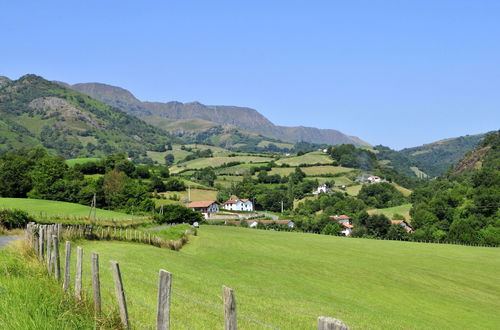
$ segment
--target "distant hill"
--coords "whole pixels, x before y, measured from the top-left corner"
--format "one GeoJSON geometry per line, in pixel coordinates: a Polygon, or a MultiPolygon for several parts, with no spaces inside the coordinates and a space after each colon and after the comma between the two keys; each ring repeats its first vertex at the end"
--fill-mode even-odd
{"type": "Polygon", "coordinates": [[[422,164],[428,164],[429,168],[425,172],[431,176],[436,176],[444,173],[445,172],[463,158],[466,153],[474,150],[484,137],[487,134],[479,134],[475,135],[469,135],[453,138],[446,139],[416,147],[408,148],[401,150],[401,153],[414,159],[422,164]]]}
{"type": "MultiPolygon", "coordinates": [[[[171,120],[178,120],[199,119],[225,125],[230,125],[267,137],[293,143],[303,141],[314,143],[331,145],[350,144],[367,146],[370,144],[357,137],[349,136],[337,130],[329,129],[321,129],[301,126],[295,127],[278,126],[274,124],[256,110],[251,108],[232,106],[210,106],[195,102],[188,103],[172,102],[163,103],[157,102],[142,102],[136,98],[128,91],[122,88],[98,83],[82,83],[73,85],[65,85],[90,96],[105,103],[119,108],[128,113],[141,118],[150,117],[165,118],[171,120]]],[[[156,126],[163,127],[160,123],[155,121],[156,126]]],[[[172,123],[168,124],[172,129],[172,123]]]]}
{"type": "Polygon", "coordinates": [[[41,145],[50,150],[56,151],[66,157],[70,158],[82,155],[87,156],[101,156],[118,151],[127,151],[129,156],[139,161],[145,160],[146,151],[160,151],[165,149],[165,145],[172,140],[167,133],[115,108],[93,99],[86,95],[58,84],[46,80],[38,76],[30,74],[24,76],[17,80],[11,80],[4,77],[0,78],[0,153],[16,148],[31,148],[41,145]]]}

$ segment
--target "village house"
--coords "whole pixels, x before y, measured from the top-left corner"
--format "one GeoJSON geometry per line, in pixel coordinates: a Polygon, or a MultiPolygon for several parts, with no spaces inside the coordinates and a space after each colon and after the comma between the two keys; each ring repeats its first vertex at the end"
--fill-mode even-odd
{"type": "Polygon", "coordinates": [[[336,221],[341,225],[342,229],[342,234],[345,236],[351,236],[352,232],[353,226],[351,223],[351,219],[346,215],[334,215],[336,216],[329,216],[336,221]]]}
{"type": "Polygon", "coordinates": [[[316,190],[312,192],[313,194],[317,195],[321,193],[330,193],[332,191],[330,187],[329,187],[325,184],[321,184],[323,185],[319,185],[316,190]]]}
{"type": "Polygon", "coordinates": [[[411,226],[404,220],[391,220],[391,223],[394,224],[399,224],[404,227],[408,234],[409,233],[413,233],[413,230],[411,226]]]}
{"type": "Polygon", "coordinates": [[[229,200],[223,203],[222,208],[226,210],[237,211],[247,211],[249,212],[254,211],[254,207],[252,201],[251,201],[247,199],[238,199],[236,200],[229,200]]]}
{"type": "Polygon", "coordinates": [[[219,211],[219,206],[216,202],[212,201],[197,201],[187,204],[187,207],[192,209],[193,211],[197,211],[202,213],[206,219],[207,218],[208,218],[210,213],[215,213],[219,211]]]}
{"type": "Polygon", "coordinates": [[[380,177],[376,176],[369,176],[367,180],[372,184],[374,183],[378,183],[382,181],[382,179],[380,177]]]}

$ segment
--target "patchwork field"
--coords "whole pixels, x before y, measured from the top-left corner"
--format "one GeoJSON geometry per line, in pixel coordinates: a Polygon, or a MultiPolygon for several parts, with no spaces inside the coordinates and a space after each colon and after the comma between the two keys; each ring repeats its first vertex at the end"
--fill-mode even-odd
{"type": "Polygon", "coordinates": [[[301,156],[291,157],[280,159],[275,163],[279,165],[283,164],[287,164],[291,166],[298,166],[301,164],[329,164],[333,162],[331,158],[327,154],[320,152],[312,152],[301,156]]]}
{"type": "MultiPolygon", "coordinates": [[[[79,204],[55,201],[21,198],[0,198],[0,208],[13,209],[20,209],[25,211],[35,217],[49,218],[54,217],[70,219],[88,217],[90,212],[90,207],[79,204]]],[[[137,219],[140,217],[118,212],[108,210],[98,209],[96,211],[97,219],[107,220],[118,219],[116,220],[137,219]]]]}
{"type": "Polygon", "coordinates": [[[176,173],[184,169],[199,169],[210,166],[215,167],[220,166],[226,163],[234,162],[251,163],[264,163],[268,162],[273,159],[268,157],[248,156],[236,156],[234,157],[221,157],[201,158],[197,159],[184,163],[174,166],[170,169],[171,173],[176,173]]]}
{"type": "MultiPolygon", "coordinates": [[[[472,328],[495,329],[500,322],[500,283],[497,278],[500,267],[500,249],[449,245],[355,239],[309,234],[265,231],[231,227],[202,226],[197,237],[191,237],[190,242],[179,252],[143,245],[118,242],[82,242],[86,255],[93,251],[100,253],[104,306],[110,305],[114,300],[109,260],[116,260],[120,262],[132,327],[153,327],[155,320],[156,288],[158,269],[165,269],[173,273],[172,329],[197,328],[215,329],[223,327],[222,284],[234,288],[237,301],[239,329],[257,329],[264,328],[252,320],[280,329],[314,329],[318,315],[327,315],[341,319],[353,329],[459,329],[472,328]]],[[[85,289],[90,289],[90,262],[84,262],[85,289]]]]}

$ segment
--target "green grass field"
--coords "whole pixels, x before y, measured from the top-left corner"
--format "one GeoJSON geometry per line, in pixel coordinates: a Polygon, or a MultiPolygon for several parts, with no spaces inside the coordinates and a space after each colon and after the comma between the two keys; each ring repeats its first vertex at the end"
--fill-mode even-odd
{"type": "MultiPolygon", "coordinates": [[[[55,201],[23,198],[0,198],[0,208],[15,209],[20,209],[25,211],[35,217],[48,218],[52,217],[73,219],[74,218],[82,218],[89,217],[90,207],[79,204],[55,201]]],[[[97,219],[106,220],[110,220],[114,219],[119,220],[138,219],[139,217],[123,213],[108,210],[98,209],[96,211],[97,219]]]]}
{"type": "Polygon", "coordinates": [[[171,173],[177,173],[182,170],[187,169],[199,169],[210,166],[215,167],[223,165],[225,163],[236,162],[251,163],[264,163],[268,162],[273,159],[268,157],[250,156],[236,156],[234,157],[219,157],[201,158],[190,161],[180,164],[174,166],[170,168],[171,173]]]}
{"type": "Polygon", "coordinates": [[[0,328],[7,329],[95,329],[95,323],[92,310],[86,305],[78,305],[72,297],[64,294],[57,282],[46,276],[46,268],[31,259],[22,257],[19,250],[11,250],[11,246],[0,250],[0,328]]]}
{"type": "Polygon", "coordinates": [[[394,214],[400,214],[404,216],[408,221],[410,218],[409,212],[412,206],[412,204],[408,203],[410,204],[404,204],[399,206],[381,209],[374,209],[368,210],[369,215],[370,214],[383,214],[392,219],[394,214]]]}
{"type": "Polygon", "coordinates": [[[495,329],[500,322],[500,283],[497,278],[500,267],[500,249],[475,247],[345,238],[311,234],[278,232],[230,227],[203,226],[180,252],[143,245],[118,242],[84,242],[84,270],[85,288],[90,289],[88,256],[92,250],[100,253],[104,305],[112,303],[112,281],[108,260],[120,261],[131,321],[135,326],[154,325],[158,269],[164,269],[173,273],[172,329],[191,328],[219,329],[223,327],[222,284],[234,288],[237,301],[239,329],[263,329],[249,318],[283,329],[314,329],[317,317],[325,315],[341,319],[353,329],[495,329]]]}
{"type": "Polygon", "coordinates": [[[318,163],[323,164],[328,164],[334,162],[328,155],[321,152],[311,152],[301,156],[282,158],[275,162],[279,165],[283,164],[287,164],[291,166],[298,166],[301,164],[314,164],[318,163]]]}
{"type": "MultiPolygon", "coordinates": [[[[210,201],[215,200],[217,195],[217,191],[213,190],[197,189],[191,189],[190,191],[190,195],[191,201],[210,201]]],[[[179,196],[181,201],[189,199],[188,198],[188,191],[170,191],[172,192],[167,192],[161,195],[169,196],[175,194],[179,196]]],[[[161,200],[158,200],[161,206],[161,200]]]]}
{"type": "Polygon", "coordinates": [[[71,167],[75,166],[77,164],[85,164],[85,163],[98,161],[101,159],[99,158],[77,158],[73,159],[68,159],[66,160],[66,164],[71,167]]]}

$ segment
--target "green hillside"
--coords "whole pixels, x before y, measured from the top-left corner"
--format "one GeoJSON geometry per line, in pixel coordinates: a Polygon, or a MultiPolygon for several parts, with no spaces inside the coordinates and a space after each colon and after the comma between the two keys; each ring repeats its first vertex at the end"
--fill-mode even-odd
{"type": "Polygon", "coordinates": [[[451,167],[456,164],[459,160],[463,158],[466,153],[473,150],[485,136],[487,134],[479,134],[475,135],[470,135],[446,139],[416,147],[408,148],[399,151],[404,155],[409,156],[422,164],[426,163],[434,169],[431,173],[430,169],[418,168],[421,170],[432,176],[436,176],[442,174],[451,167]]]}
{"type": "MultiPolygon", "coordinates": [[[[57,201],[21,198],[0,198],[0,209],[20,209],[25,211],[35,217],[48,218],[60,218],[75,219],[88,217],[90,212],[90,207],[79,204],[57,201]]],[[[96,218],[103,220],[117,220],[136,219],[139,217],[123,213],[108,210],[98,209],[96,211],[96,218]]]]}
{"type": "MultiPolygon", "coordinates": [[[[493,329],[500,323],[500,285],[497,279],[500,266],[500,249],[488,248],[344,238],[320,235],[280,232],[217,226],[203,226],[195,237],[179,252],[142,245],[113,242],[84,242],[84,251],[98,251],[102,265],[109,265],[109,260],[120,261],[131,322],[138,327],[153,326],[155,321],[156,286],[159,269],[165,269],[173,273],[172,328],[179,329],[184,327],[214,329],[223,327],[221,288],[224,284],[236,290],[239,329],[259,329],[263,327],[252,320],[280,329],[313,329],[318,316],[325,315],[341,319],[353,329],[458,329],[471,328],[493,329]]],[[[104,288],[113,288],[111,273],[107,266],[102,268],[101,279],[104,288]]],[[[90,289],[89,263],[85,262],[85,288],[90,289]]],[[[106,305],[116,298],[105,290],[103,298],[106,305]]]]}
{"type": "Polygon", "coordinates": [[[34,75],[26,75],[17,80],[4,82],[0,87],[0,154],[12,149],[29,148],[39,145],[70,158],[78,156],[96,156],[100,157],[113,152],[127,150],[129,156],[139,161],[144,160],[147,150],[164,150],[165,144],[171,140],[167,133],[117,109],[104,104],[76,91],[67,88],[34,75]]]}

